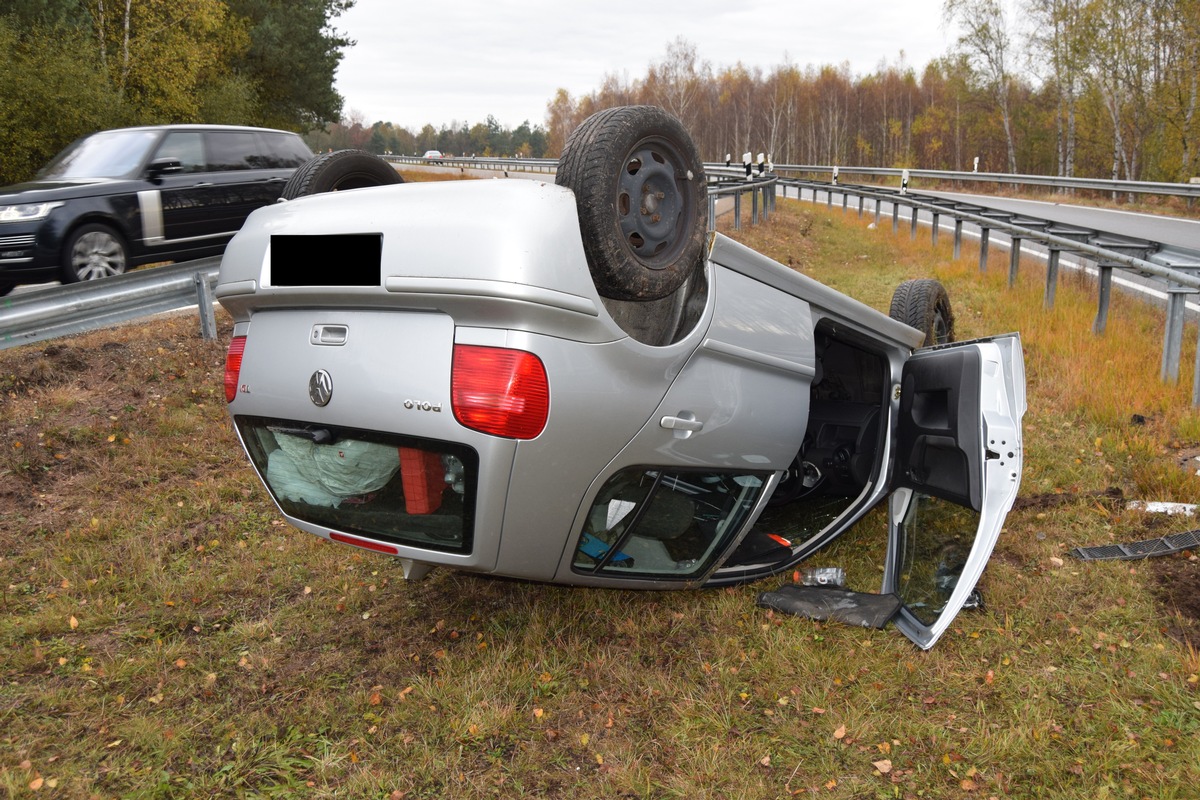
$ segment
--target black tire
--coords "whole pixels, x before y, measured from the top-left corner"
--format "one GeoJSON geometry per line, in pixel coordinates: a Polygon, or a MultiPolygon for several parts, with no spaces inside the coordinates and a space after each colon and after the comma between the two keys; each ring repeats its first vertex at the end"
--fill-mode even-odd
{"type": "Polygon", "coordinates": [[[80,226],[70,234],[62,252],[61,280],[64,284],[97,279],[122,274],[128,269],[128,249],[122,237],[115,229],[101,223],[91,223],[80,226]]]}
{"type": "Polygon", "coordinates": [[[280,198],[287,200],[309,195],[335,191],[403,183],[403,179],[389,163],[369,153],[359,150],[340,150],[314,157],[298,168],[286,184],[280,198]]]}
{"type": "Polygon", "coordinates": [[[947,291],[936,279],[916,279],[903,282],[896,288],[888,316],[923,332],[926,336],[922,346],[954,342],[954,320],[949,297],[947,291]]]}
{"type": "Polygon", "coordinates": [[[0,297],[8,295],[16,287],[17,283],[6,282],[8,283],[0,283],[0,297]]]}
{"type": "Polygon", "coordinates": [[[696,147],[678,119],[654,106],[627,106],[603,110],[586,119],[568,138],[558,164],[556,183],[571,189],[575,193],[583,243],[594,283],[601,296],[621,300],[656,300],[667,296],[680,287],[702,262],[707,225],[707,191],[703,166],[696,147]]]}

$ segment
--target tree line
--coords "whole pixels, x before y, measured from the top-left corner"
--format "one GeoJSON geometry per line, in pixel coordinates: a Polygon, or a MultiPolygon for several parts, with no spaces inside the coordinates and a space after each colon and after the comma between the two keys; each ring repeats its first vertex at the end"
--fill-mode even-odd
{"type": "Polygon", "coordinates": [[[420,155],[429,150],[438,150],[448,155],[465,156],[474,155],[492,157],[502,156],[539,158],[547,155],[547,137],[545,129],[525,121],[515,129],[503,127],[491,114],[484,123],[467,124],[455,121],[437,128],[428,123],[416,132],[389,122],[378,121],[368,126],[358,112],[351,112],[347,119],[305,135],[305,139],[316,152],[349,148],[366,150],[377,154],[420,155]]]}
{"type": "Polygon", "coordinates": [[[353,5],[354,0],[6,0],[0,4],[0,48],[7,62],[0,78],[0,185],[27,179],[59,151],[79,136],[98,130],[132,125],[189,122],[249,124],[300,131],[319,129],[341,117],[343,99],[334,89],[335,73],[344,51],[354,43],[332,28],[335,19],[353,5]]]}
{"type": "Polygon", "coordinates": [[[1200,71],[1200,0],[946,0],[943,11],[962,33],[952,51],[917,70],[900,59],[863,76],[852,75],[847,64],[801,67],[787,62],[766,72],[739,64],[715,68],[701,59],[695,46],[680,37],[668,45],[665,57],[651,64],[643,78],[630,80],[607,74],[598,89],[577,99],[561,88],[546,109],[547,152],[557,155],[571,130],[593,112],[611,106],[645,103],[661,106],[683,120],[706,160],[724,160],[727,153],[739,164],[744,152],[769,153],[775,163],[971,170],[978,156],[980,171],[1178,181],[1200,174],[1196,161],[1200,132],[1196,117],[1200,71]]]}

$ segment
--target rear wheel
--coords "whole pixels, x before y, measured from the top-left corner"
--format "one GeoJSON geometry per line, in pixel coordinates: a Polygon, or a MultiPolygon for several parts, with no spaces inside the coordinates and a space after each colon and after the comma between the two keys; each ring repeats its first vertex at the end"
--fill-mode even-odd
{"type": "Polygon", "coordinates": [[[369,153],[359,150],[340,150],[314,157],[297,169],[284,187],[281,198],[287,200],[319,193],[402,183],[403,179],[389,163],[369,153]]]}
{"type": "Polygon", "coordinates": [[[125,273],[128,263],[128,255],[124,241],[114,229],[100,223],[92,223],[81,226],[72,233],[63,251],[62,282],[69,283],[98,279],[125,273]]]}
{"type": "Polygon", "coordinates": [[[593,280],[600,295],[617,300],[652,300],[664,298],[678,289],[701,265],[707,225],[705,176],[698,151],[679,120],[654,106],[628,106],[603,110],[586,119],[569,137],[559,162],[555,181],[575,193],[583,242],[593,280]]]}
{"type": "Polygon", "coordinates": [[[954,342],[954,321],[948,293],[941,283],[933,279],[916,279],[907,281],[898,286],[893,296],[889,316],[923,332],[926,336],[922,346],[954,342]]]}

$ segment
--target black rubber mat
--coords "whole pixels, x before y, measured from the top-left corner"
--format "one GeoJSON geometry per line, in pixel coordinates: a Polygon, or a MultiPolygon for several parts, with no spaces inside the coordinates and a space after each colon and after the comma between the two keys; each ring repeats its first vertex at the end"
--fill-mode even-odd
{"type": "Polygon", "coordinates": [[[885,595],[856,592],[837,587],[785,584],[777,590],[760,593],[757,602],[758,606],[817,620],[830,620],[863,627],[883,628],[895,615],[902,604],[900,598],[894,594],[885,595]]]}

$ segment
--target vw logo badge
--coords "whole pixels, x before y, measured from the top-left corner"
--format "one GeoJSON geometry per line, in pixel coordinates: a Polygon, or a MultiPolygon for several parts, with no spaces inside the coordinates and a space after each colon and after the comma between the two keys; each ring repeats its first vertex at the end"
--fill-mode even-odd
{"type": "Polygon", "coordinates": [[[309,381],[308,390],[311,401],[318,407],[324,407],[329,403],[332,395],[332,379],[330,374],[324,369],[320,369],[313,373],[309,381]]]}

